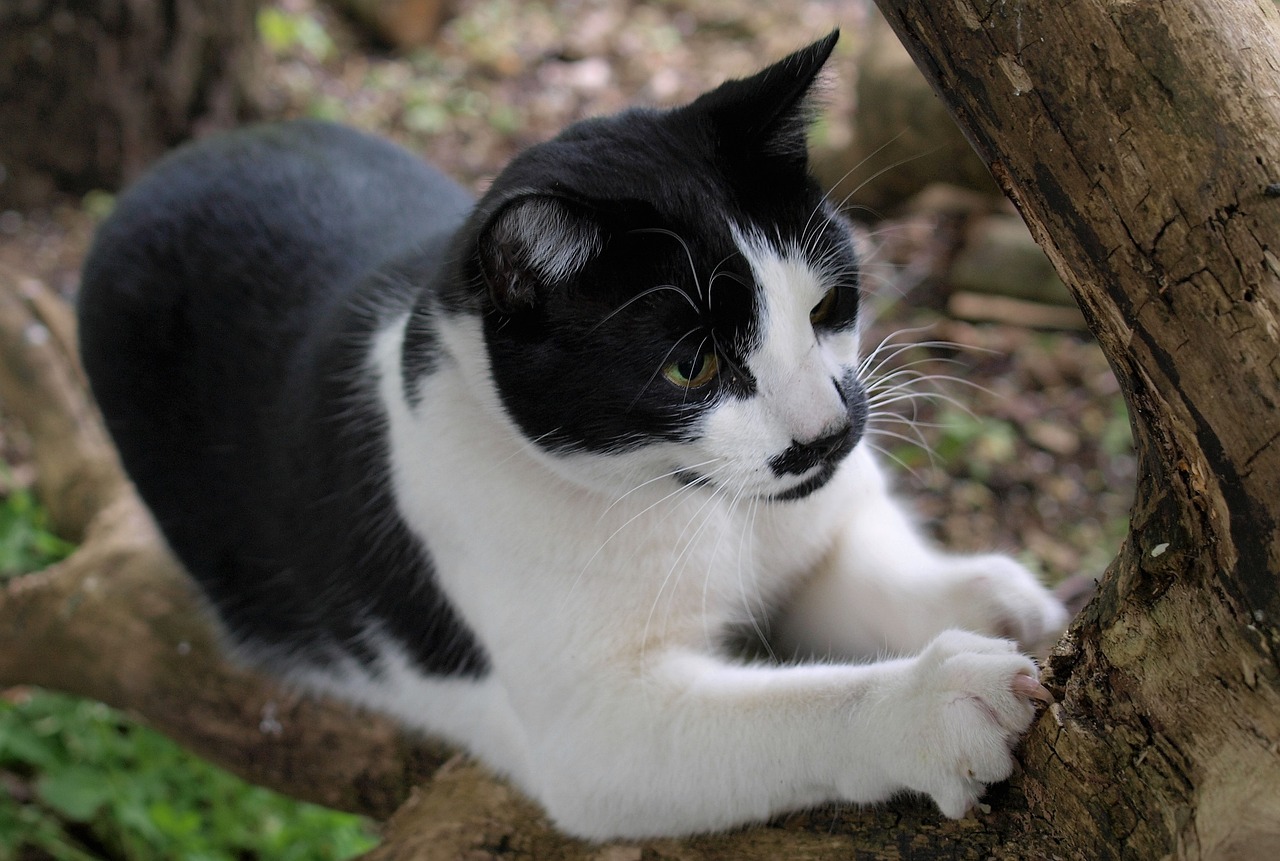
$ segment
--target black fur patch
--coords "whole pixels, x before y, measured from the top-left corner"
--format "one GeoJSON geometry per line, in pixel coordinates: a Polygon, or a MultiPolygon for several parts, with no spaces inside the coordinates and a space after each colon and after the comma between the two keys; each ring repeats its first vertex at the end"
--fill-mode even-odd
{"type": "MultiPolygon", "coordinates": [[[[607,452],[696,435],[705,407],[723,397],[750,397],[757,387],[743,360],[758,341],[758,287],[732,236],[733,226],[754,226],[773,237],[806,245],[816,262],[850,259],[847,238],[822,228],[822,194],[808,171],[804,145],[808,90],[835,42],[834,34],[751,78],[730,82],[682,108],[664,112],[637,110],[573,125],[555,139],[524,152],[500,176],[471,219],[469,245],[476,250],[445,302],[457,312],[482,312],[493,370],[504,405],[528,437],[549,450],[607,452]],[[530,200],[563,210],[555,224],[592,224],[591,254],[576,255],[574,268],[538,286],[533,267],[520,265],[522,248],[538,238],[513,236],[506,213],[530,200]],[[711,384],[693,390],[670,384],[661,371],[671,361],[695,362],[702,351],[715,351],[722,371],[711,384]]],[[[851,316],[857,300],[855,289],[841,311],[851,316]]]]}
{"type": "MultiPolygon", "coordinates": [[[[174,550],[205,590],[233,640],[281,661],[321,665],[343,656],[368,661],[371,637],[382,633],[398,639],[425,672],[479,674],[487,668],[484,652],[435,587],[430,559],[399,518],[389,489],[385,432],[367,372],[369,338],[382,318],[406,311],[437,277],[442,240],[455,230],[473,202],[460,188],[397,147],[337,126],[304,122],[247,130],[182,149],[164,161],[127,193],[100,231],[86,265],[79,307],[83,358],[95,392],[126,467],[174,550]],[[378,262],[422,248],[426,253],[371,275],[378,262]]],[[[409,361],[416,374],[430,366],[431,344],[418,342],[409,361]]]]}

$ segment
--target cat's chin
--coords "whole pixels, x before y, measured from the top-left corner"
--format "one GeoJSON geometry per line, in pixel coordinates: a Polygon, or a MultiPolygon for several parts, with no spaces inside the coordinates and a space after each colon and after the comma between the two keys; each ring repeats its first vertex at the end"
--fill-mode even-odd
{"type": "MultiPolygon", "coordinates": [[[[826,486],[838,471],[841,462],[830,462],[817,467],[811,476],[800,479],[798,483],[780,490],[761,488],[746,495],[766,501],[788,502],[803,499],[826,486]]],[[[693,470],[680,470],[674,473],[674,477],[683,485],[709,488],[713,489],[721,487],[709,477],[693,470]]]]}

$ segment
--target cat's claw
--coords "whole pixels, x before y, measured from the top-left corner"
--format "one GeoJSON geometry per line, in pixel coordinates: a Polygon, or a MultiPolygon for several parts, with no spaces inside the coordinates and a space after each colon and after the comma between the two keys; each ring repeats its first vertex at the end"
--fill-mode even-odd
{"type": "Polygon", "coordinates": [[[1055,703],[1056,701],[1051,692],[1032,676],[1020,674],[1015,676],[1012,682],[1012,687],[1015,694],[1035,700],[1047,706],[1055,703]]]}

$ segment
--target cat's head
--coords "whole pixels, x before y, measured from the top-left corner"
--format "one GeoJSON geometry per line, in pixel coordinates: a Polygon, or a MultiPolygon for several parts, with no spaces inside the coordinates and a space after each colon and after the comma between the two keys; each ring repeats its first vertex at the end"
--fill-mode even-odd
{"type": "Polygon", "coordinates": [[[837,38],[834,33],[750,78],[728,82],[685,106],[667,111],[638,110],[573,125],[553,140],[525,151],[500,175],[472,218],[468,303],[482,315],[490,372],[503,408],[537,449],[578,477],[626,474],[633,483],[666,477],[761,498],[793,500],[823,486],[864,433],[866,393],[857,375],[859,286],[855,254],[846,229],[807,170],[807,97],[837,38]]]}

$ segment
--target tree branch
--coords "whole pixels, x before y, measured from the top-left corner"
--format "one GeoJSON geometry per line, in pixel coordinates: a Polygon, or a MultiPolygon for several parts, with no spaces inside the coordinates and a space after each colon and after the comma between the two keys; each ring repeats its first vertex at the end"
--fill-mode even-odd
{"type": "Polygon", "coordinates": [[[37,491],[50,515],[54,530],[71,541],[81,541],[94,515],[122,492],[126,484],[111,444],[89,396],[85,378],[76,356],[74,319],[69,307],[40,281],[0,264],[0,404],[32,434],[37,472],[37,491]]]}
{"type": "Polygon", "coordinates": [[[1019,210],[1075,295],[1122,386],[1135,432],[1140,468],[1130,536],[1092,603],[1051,665],[1060,701],[1056,724],[1039,723],[1027,741],[1024,787],[1038,826],[1062,834],[1064,849],[1080,857],[1113,857],[1122,839],[1130,857],[1273,857],[1280,845],[1280,756],[1280,627],[1280,448],[1272,444],[1280,401],[1280,267],[1272,264],[1280,231],[1280,202],[1266,194],[1280,167],[1280,17],[1275,4],[1248,0],[1082,0],[1072,3],[876,0],[887,19],[1019,210]]]}

